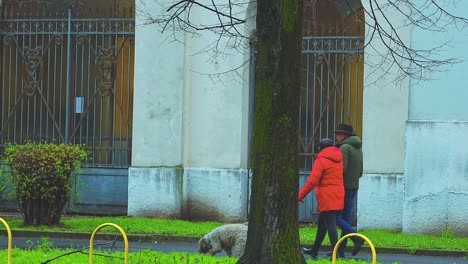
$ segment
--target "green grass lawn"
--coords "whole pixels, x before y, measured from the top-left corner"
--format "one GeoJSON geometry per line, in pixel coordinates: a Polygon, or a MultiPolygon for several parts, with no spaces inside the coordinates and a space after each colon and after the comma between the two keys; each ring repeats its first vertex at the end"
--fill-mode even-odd
{"type": "MultiPolygon", "coordinates": [[[[455,250],[468,250],[468,238],[456,238],[449,232],[440,236],[424,235],[403,234],[399,232],[394,232],[386,230],[366,230],[359,232],[369,238],[375,247],[389,247],[406,248],[410,251],[417,249],[432,249],[455,250]]],[[[315,237],[316,229],[311,227],[300,228],[300,238],[302,243],[312,243],[315,237]]],[[[329,244],[328,237],[326,237],[324,243],[329,244]]]]}
{"type": "MultiPolygon", "coordinates": [[[[174,263],[181,264],[194,264],[198,263],[205,264],[235,264],[238,259],[226,257],[214,257],[207,255],[180,253],[178,252],[167,254],[147,250],[129,254],[128,263],[137,264],[148,264],[153,263],[170,264],[174,263]]],[[[44,248],[27,250],[14,249],[12,253],[12,263],[22,263],[39,264],[70,251],[66,251],[44,248]]],[[[119,264],[123,263],[124,254],[120,252],[109,253],[103,252],[94,252],[93,261],[94,264],[119,264]],[[95,255],[102,254],[108,256],[95,255]]],[[[65,256],[52,261],[53,264],[73,264],[88,263],[89,257],[88,252],[84,252],[65,256]]],[[[368,262],[353,260],[338,260],[337,263],[344,264],[363,264],[368,262]]],[[[7,257],[7,253],[5,249],[0,252],[0,263],[6,263],[7,257]]],[[[323,264],[328,264],[331,262],[325,258],[317,261],[310,260],[306,263],[323,264]]]]}
{"type": "MultiPolygon", "coordinates": [[[[91,233],[95,228],[104,223],[114,223],[122,227],[127,234],[168,234],[172,235],[200,237],[223,224],[216,222],[191,222],[179,220],[156,219],[152,218],[134,217],[63,217],[62,220],[63,227],[59,227],[50,228],[46,226],[36,227],[21,227],[22,220],[18,219],[9,219],[7,220],[12,230],[37,230],[58,231],[81,232],[87,232],[91,233]]],[[[468,238],[457,238],[450,232],[446,232],[440,236],[420,235],[413,235],[405,234],[383,230],[367,230],[360,233],[368,237],[376,247],[393,247],[406,248],[410,251],[416,249],[433,249],[456,250],[468,250],[468,238]]],[[[315,237],[316,228],[311,226],[300,228],[300,237],[301,243],[308,244],[312,243],[315,237]]],[[[113,227],[106,227],[100,230],[100,233],[117,232],[113,227]]],[[[329,244],[328,237],[323,244],[329,244]]]]}

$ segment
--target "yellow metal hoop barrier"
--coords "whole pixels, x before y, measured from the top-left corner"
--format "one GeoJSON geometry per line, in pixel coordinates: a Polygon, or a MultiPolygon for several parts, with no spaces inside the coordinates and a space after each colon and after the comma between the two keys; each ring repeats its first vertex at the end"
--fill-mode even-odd
{"type": "Polygon", "coordinates": [[[375,248],[371,241],[365,236],[361,234],[355,233],[351,233],[342,237],[337,243],[334,248],[332,256],[332,264],[335,264],[336,262],[336,256],[338,249],[339,245],[346,239],[352,236],[356,236],[361,238],[365,240],[369,245],[371,249],[372,255],[372,264],[376,264],[376,253],[375,248]]]}
{"type": "Polygon", "coordinates": [[[90,239],[89,256],[89,263],[92,264],[93,262],[93,246],[94,248],[93,241],[95,236],[97,232],[98,231],[102,228],[106,226],[110,226],[114,227],[119,230],[123,237],[124,241],[124,263],[127,264],[128,264],[128,240],[126,234],[123,229],[119,226],[115,224],[111,223],[104,223],[96,228],[94,232],[92,234],[90,239]]]}
{"type": "Polygon", "coordinates": [[[1,218],[0,217],[0,222],[4,225],[7,231],[8,239],[7,257],[8,258],[7,263],[10,264],[11,264],[12,252],[12,239],[11,230],[9,226],[5,220],[1,218]]]}

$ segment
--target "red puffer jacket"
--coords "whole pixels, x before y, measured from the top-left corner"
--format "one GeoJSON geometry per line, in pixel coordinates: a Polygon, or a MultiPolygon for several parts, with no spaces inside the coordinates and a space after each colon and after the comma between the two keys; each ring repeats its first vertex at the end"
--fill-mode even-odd
{"type": "Polygon", "coordinates": [[[342,154],[339,148],[335,147],[328,147],[320,151],[314,162],[313,168],[307,181],[300,191],[298,197],[301,202],[307,194],[313,189],[315,188],[315,194],[317,202],[317,210],[320,212],[336,210],[342,210],[344,207],[344,198],[343,167],[342,154]]]}

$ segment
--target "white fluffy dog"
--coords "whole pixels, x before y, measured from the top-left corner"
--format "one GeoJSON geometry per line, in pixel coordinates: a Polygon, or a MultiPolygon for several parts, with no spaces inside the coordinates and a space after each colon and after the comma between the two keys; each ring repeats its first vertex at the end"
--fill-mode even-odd
{"type": "Polygon", "coordinates": [[[228,256],[233,257],[238,257],[242,256],[245,248],[247,237],[247,233],[248,227],[243,224],[228,224],[216,228],[204,236],[198,241],[200,253],[208,253],[214,255],[224,250],[228,256]]]}

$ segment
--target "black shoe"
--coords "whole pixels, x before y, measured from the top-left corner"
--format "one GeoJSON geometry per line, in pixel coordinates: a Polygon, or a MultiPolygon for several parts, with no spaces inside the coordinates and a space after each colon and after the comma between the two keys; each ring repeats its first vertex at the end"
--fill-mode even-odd
{"type": "MultiPolygon", "coordinates": [[[[345,259],[345,257],[344,253],[337,252],[337,259],[345,259]]],[[[326,258],[327,257],[331,260],[332,260],[332,256],[333,252],[327,252],[326,254],[326,258]]]]}
{"type": "Polygon", "coordinates": [[[317,252],[314,252],[312,249],[302,248],[302,252],[305,254],[306,254],[310,255],[312,259],[316,260],[317,258],[317,252]]]}
{"type": "Polygon", "coordinates": [[[352,256],[354,256],[360,251],[363,244],[365,242],[364,239],[361,238],[360,237],[358,242],[354,244],[354,246],[352,250],[352,256]]]}

